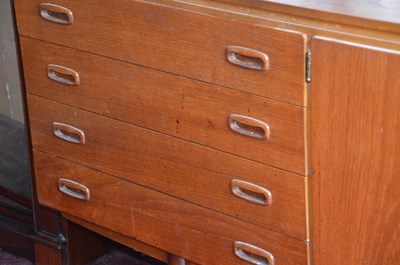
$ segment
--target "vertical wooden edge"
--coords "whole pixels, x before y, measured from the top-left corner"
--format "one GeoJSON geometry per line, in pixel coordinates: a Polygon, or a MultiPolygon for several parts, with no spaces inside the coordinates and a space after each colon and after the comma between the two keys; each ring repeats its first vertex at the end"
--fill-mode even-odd
{"type": "MultiPolygon", "coordinates": [[[[28,154],[28,160],[31,177],[32,193],[32,204],[34,216],[35,231],[42,230],[56,234],[58,233],[58,228],[59,216],[57,212],[48,208],[39,205],[38,199],[36,191],[36,186],[34,164],[34,159],[32,150],[32,146],[30,134],[30,126],[27,103],[28,104],[26,93],[26,86],[24,76],[24,72],[22,60],[22,53],[20,43],[20,38],[19,34],[15,34],[15,42],[18,44],[16,48],[17,57],[18,61],[21,90],[21,96],[23,105],[23,109],[26,132],[25,137],[27,146],[28,154]]],[[[13,16],[15,32],[19,32],[17,21],[16,6],[18,1],[12,1],[13,16]]]]}
{"type": "MultiPolygon", "coordinates": [[[[312,38],[305,33],[303,34],[304,42],[304,48],[303,52],[304,56],[304,74],[304,107],[303,111],[304,115],[304,139],[305,175],[305,202],[306,224],[306,231],[307,253],[307,261],[308,265],[312,265],[312,251],[313,243],[311,239],[312,235],[312,213],[311,215],[312,207],[312,197],[311,180],[313,172],[312,166],[311,145],[311,118],[311,106],[312,104],[311,99],[312,75],[310,84],[306,81],[307,65],[307,60],[306,55],[308,51],[311,51],[311,42],[312,38]]],[[[311,70],[312,68],[312,62],[311,64],[311,70]]]]}
{"type": "Polygon", "coordinates": [[[307,247],[307,260],[308,265],[309,265],[313,264],[312,260],[313,246],[314,243],[312,239],[312,233],[313,235],[312,226],[312,212],[311,214],[312,208],[312,189],[311,182],[312,176],[308,176],[306,177],[305,186],[306,206],[306,217],[307,235],[307,239],[306,241],[308,242],[307,247]]]}
{"type": "Polygon", "coordinates": [[[67,257],[63,253],[56,249],[48,246],[44,244],[37,242],[36,241],[34,245],[35,251],[35,264],[38,265],[66,265],[68,264],[67,257]]]}
{"type": "MultiPolygon", "coordinates": [[[[33,158],[32,145],[30,134],[30,125],[27,105],[26,86],[24,76],[24,72],[22,60],[22,53],[21,51],[19,34],[15,34],[14,38],[17,44],[16,51],[20,81],[25,127],[25,137],[28,153],[28,166],[30,170],[32,190],[32,202],[34,225],[35,234],[31,237],[34,241],[33,245],[36,265],[63,265],[68,263],[67,256],[65,250],[54,246],[52,240],[57,237],[56,235],[60,234],[60,215],[55,211],[40,205],[37,197],[33,158]],[[49,238],[39,236],[43,231],[49,234],[49,238]]],[[[16,3],[12,1],[13,21],[14,31],[19,33],[19,27],[17,26],[16,3]]]]}
{"type": "Polygon", "coordinates": [[[303,102],[303,107],[307,109],[310,103],[310,84],[306,82],[307,63],[306,54],[309,49],[310,51],[310,44],[311,38],[305,33],[302,34],[303,38],[303,44],[304,50],[303,48],[304,60],[303,72],[304,80],[304,84],[303,97],[304,95],[303,102]]]}
{"type": "Polygon", "coordinates": [[[305,127],[306,133],[306,150],[307,150],[305,155],[306,159],[306,168],[308,169],[305,178],[305,201],[306,223],[306,236],[308,244],[307,243],[307,248],[308,264],[311,265],[312,252],[313,240],[311,240],[313,232],[312,230],[313,228],[312,221],[313,223],[312,216],[313,203],[312,198],[312,185],[313,173],[311,155],[311,145],[310,140],[311,142],[310,129],[311,125],[310,118],[310,107],[304,110],[307,114],[307,123],[305,127]]]}
{"type": "MultiPolygon", "coordinates": [[[[305,121],[304,127],[305,143],[305,155],[306,175],[305,184],[306,220],[307,242],[308,240],[307,249],[307,255],[308,265],[312,265],[312,259],[313,241],[311,240],[312,236],[312,207],[313,209],[312,200],[312,193],[311,180],[313,177],[313,167],[312,160],[311,143],[312,139],[311,134],[312,117],[311,112],[312,103],[311,99],[312,81],[312,74],[311,77],[311,82],[307,84],[306,77],[306,72],[304,74],[306,87],[305,96],[305,107],[304,111],[305,121]]],[[[305,58],[307,51],[311,51],[312,37],[307,37],[306,44],[305,54],[305,58]]],[[[305,65],[308,61],[305,59],[305,65]]],[[[311,66],[310,72],[312,69],[312,61],[311,66]]],[[[305,71],[307,70],[305,66],[305,71]]],[[[312,60],[312,54],[311,57],[312,60]]]]}
{"type": "Polygon", "coordinates": [[[308,47],[311,52],[311,83],[309,84],[309,88],[308,99],[310,104],[308,109],[309,125],[308,131],[309,141],[308,147],[310,151],[308,155],[309,162],[310,168],[310,175],[307,180],[307,195],[308,215],[307,219],[308,233],[310,243],[308,247],[308,264],[310,265],[315,264],[315,254],[314,256],[316,246],[315,229],[317,229],[316,222],[317,224],[317,218],[315,218],[315,214],[318,213],[318,209],[315,208],[319,206],[315,203],[319,200],[315,200],[315,194],[314,194],[317,189],[314,188],[315,182],[315,176],[314,172],[315,168],[314,162],[312,154],[313,142],[312,136],[313,128],[313,109],[314,105],[312,101],[313,97],[313,66],[312,59],[314,55],[313,45],[314,45],[316,38],[314,35],[309,41],[308,47]]]}

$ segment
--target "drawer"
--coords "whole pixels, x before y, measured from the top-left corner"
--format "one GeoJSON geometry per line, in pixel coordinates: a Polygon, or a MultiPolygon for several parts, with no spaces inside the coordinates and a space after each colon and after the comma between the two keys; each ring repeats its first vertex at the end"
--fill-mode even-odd
{"type": "MultiPolygon", "coordinates": [[[[15,0],[19,33],[23,35],[122,60],[216,84],[298,105],[304,105],[306,96],[305,89],[305,63],[306,37],[302,33],[263,26],[244,23],[239,21],[220,18],[206,14],[192,12],[143,1],[122,0],[118,1],[78,0],[61,1],[55,0],[52,3],[65,7],[73,14],[74,23],[67,25],[51,22],[42,18],[39,11],[40,0],[15,0]],[[231,47],[241,47],[236,49],[231,47]]],[[[43,16],[68,20],[68,11],[49,11],[42,8],[43,16]]]]}
{"type": "Polygon", "coordinates": [[[82,52],[22,37],[21,41],[27,92],[37,95],[141,126],[263,163],[300,174],[305,174],[305,159],[304,112],[303,108],[281,103],[258,96],[189,79],[82,52]],[[76,86],[67,85],[73,74],[58,82],[51,79],[47,75],[58,81],[63,69],[46,69],[51,63],[72,69],[78,73],[80,84],[76,86]],[[236,118],[228,120],[233,113],[245,116],[241,120],[236,118]],[[261,123],[252,126],[255,118],[261,123]],[[266,123],[268,128],[263,127],[266,123]]]}
{"type": "Polygon", "coordinates": [[[183,257],[191,261],[201,264],[256,264],[246,262],[235,255],[233,247],[235,242],[244,242],[260,248],[270,253],[273,257],[276,265],[307,264],[307,244],[303,242],[259,227],[164,194],[67,161],[35,150],[34,155],[36,180],[39,202],[44,205],[146,243],[183,257]]]}
{"type": "Polygon", "coordinates": [[[33,147],[82,164],[95,169],[172,195],[213,209],[227,214],[300,239],[306,239],[305,178],[222,152],[136,126],[28,94],[28,106],[33,147]],[[56,134],[69,140],[79,142],[79,137],[85,136],[85,144],[72,143],[54,136],[54,128],[56,134]],[[80,129],[75,131],[67,127],[53,126],[56,121],[80,129]],[[255,190],[245,183],[250,183],[257,186],[255,190]],[[272,199],[268,199],[268,194],[264,189],[271,193],[272,199]],[[243,181],[238,183],[232,180],[243,181]]]}

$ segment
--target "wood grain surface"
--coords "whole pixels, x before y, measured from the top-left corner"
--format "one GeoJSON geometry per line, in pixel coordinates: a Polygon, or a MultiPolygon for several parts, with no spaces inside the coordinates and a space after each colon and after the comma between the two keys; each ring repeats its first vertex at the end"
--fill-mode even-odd
{"type": "MultiPolygon", "coordinates": [[[[292,6],[310,9],[317,11],[322,11],[332,13],[339,15],[346,15],[359,18],[363,18],[380,21],[400,24],[400,17],[397,15],[400,10],[400,2],[391,0],[344,0],[346,1],[340,0],[269,0],[267,1],[271,2],[292,6]]],[[[266,0],[258,0],[261,2],[266,0]]]]}
{"type": "Polygon", "coordinates": [[[233,20],[226,20],[206,15],[139,1],[124,0],[104,1],[92,0],[54,1],[54,3],[69,8],[75,15],[75,24],[66,26],[49,22],[41,18],[38,13],[39,0],[15,0],[19,34],[24,35],[114,58],[198,79],[298,105],[304,105],[306,97],[305,88],[305,35],[292,31],[275,29],[262,26],[248,24],[233,20]],[[225,52],[227,46],[240,46],[257,50],[268,55],[271,69],[267,72],[242,68],[228,62],[225,52]]]}
{"type": "Polygon", "coordinates": [[[373,265],[384,264],[400,264],[400,184],[400,140],[399,136],[400,126],[400,53],[397,52],[321,38],[316,38],[312,40],[313,63],[312,105],[312,165],[316,174],[312,177],[313,221],[313,240],[314,261],[316,265],[331,264],[373,265]]]}
{"type": "MultiPolygon", "coordinates": [[[[146,255],[163,262],[168,262],[168,253],[160,249],[150,245],[144,243],[127,236],[113,232],[113,231],[108,229],[78,218],[74,216],[64,213],[62,213],[63,217],[74,223],[86,228],[96,233],[106,237],[112,240],[146,255]]],[[[186,265],[198,265],[186,259],[185,259],[186,265]]]]}
{"type": "Polygon", "coordinates": [[[301,239],[306,239],[305,200],[305,178],[297,175],[282,171],[212,149],[122,122],[28,94],[28,104],[33,148],[53,153],[57,155],[99,170],[152,188],[225,213],[301,239]],[[273,199],[272,205],[267,207],[241,199],[231,192],[231,179],[243,180],[265,188],[271,191],[273,199]],[[67,142],[54,136],[52,130],[53,121],[59,121],[81,129],[85,133],[86,141],[84,145],[67,142]]]}
{"type": "MultiPolygon", "coordinates": [[[[396,0],[214,0],[217,2],[232,3],[240,5],[244,7],[250,7],[288,14],[298,18],[302,17],[321,20],[322,23],[346,24],[351,26],[362,27],[369,29],[396,33],[400,33],[400,18],[399,14],[400,10],[400,2],[396,0]]],[[[189,2],[194,2],[198,0],[185,0],[189,2]]]]}
{"type": "Polygon", "coordinates": [[[67,258],[61,251],[40,242],[38,242],[34,244],[35,250],[35,264],[38,265],[57,265],[67,265],[67,258]]]}
{"type": "Polygon", "coordinates": [[[128,247],[138,251],[146,255],[161,261],[167,262],[168,258],[166,252],[154,247],[139,241],[125,235],[116,233],[106,228],[96,225],[95,223],[86,221],[71,215],[65,214],[67,213],[62,213],[62,216],[69,221],[75,224],[77,224],[87,229],[121,244],[128,247]]]}
{"type": "Polygon", "coordinates": [[[30,93],[88,110],[110,117],[171,135],[263,163],[304,175],[305,171],[305,161],[304,112],[303,108],[277,102],[258,96],[196,81],[189,79],[124,63],[31,39],[22,37],[21,41],[25,75],[26,89],[30,93]],[[261,120],[268,124],[271,132],[269,139],[257,139],[239,134],[229,129],[228,118],[229,114],[239,114],[261,120]],[[60,84],[47,77],[46,67],[49,63],[69,67],[79,72],[81,84],[76,87],[60,84]]]}
{"type": "Polygon", "coordinates": [[[197,12],[206,13],[210,15],[220,17],[229,20],[234,19],[247,23],[260,25],[301,32],[311,37],[317,35],[322,35],[327,37],[340,39],[353,42],[361,42],[369,45],[392,49],[397,49],[400,42],[399,36],[400,30],[399,24],[385,22],[364,18],[359,18],[343,15],[304,8],[297,6],[291,6],[268,1],[252,0],[186,0],[182,1],[160,0],[147,0],[160,4],[197,12]]]}
{"type": "Polygon", "coordinates": [[[43,204],[61,211],[81,218],[120,233],[201,264],[248,264],[235,256],[233,250],[233,244],[235,240],[246,242],[267,250],[273,254],[277,265],[303,265],[307,264],[306,249],[307,244],[302,241],[293,239],[227,216],[155,191],[55,157],[50,155],[35,151],[34,155],[35,161],[39,201],[43,204]],[[66,178],[81,183],[89,188],[92,196],[89,202],[77,200],[61,193],[57,188],[57,182],[60,177],[66,178]]]}

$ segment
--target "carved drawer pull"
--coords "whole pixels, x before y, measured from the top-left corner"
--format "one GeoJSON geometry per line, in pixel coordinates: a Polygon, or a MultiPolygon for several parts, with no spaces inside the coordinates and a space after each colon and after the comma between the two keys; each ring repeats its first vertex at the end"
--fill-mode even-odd
{"type": "Polygon", "coordinates": [[[69,142],[81,144],[85,144],[86,141],[84,132],[81,130],[69,125],[57,122],[53,122],[53,132],[55,136],[61,139],[69,142]]]}
{"type": "Polygon", "coordinates": [[[265,71],[269,71],[269,59],[268,55],[259,51],[252,49],[243,47],[235,46],[228,46],[226,49],[226,55],[229,62],[236,65],[246,68],[256,70],[265,71]]]}
{"type": "Polygon", "coordinates": [[[259,139],[269,139],[270,135],[270,129],[268,124],[264,122],[254,118],[242,115],[236,114],[230,114],[228,118],[229,127],[234,131],[241,134],[251,137],[259,139]]]}
{"type": "Polygon", "coordinates": [[[49,64],[47,67],[47,73],[48,77],[54,81],[55,81],[62,84],[69,85],[78,86],[80,83],[80,78],[78,73],[74,70],[66,67],[53,64],[49,64]]]}
{"type": "Polygon", "coordinates": [[[67,8],[57,5],[49,3],[41,3],[39,7],[41,17],[46,20],[52,22],[65,25],[70,25],[74,23],[74,16],[72,11],[67,8]]]}
{"type": "Polygon", "coordinates": [[[263,205],[268,206],[272,204],[272,195],[270,191],[264,188],[249,182],[244,181],[235,179],[234,178],[231,182],[231,189],[234,195],[238,196],[238,197],[249,201],[252,202],[263,205]]]}
{"type": "Polygon", "coordinates": [[[234,241],[234,251],[236,255],[240,258],[253,264],[260,265],[273,265],[275,264],[273,255],[270,253],[262,249],[247,243],[242,242],[238,241],[234,241]]]}
{"type": "Polygon", "coordinates": [[[58,186],[60,191],[65,194],[74,198],[76,198],[82,200],[89,201],[90,199],[90,193],[89,189],[85,186],[74,181],[68,179],[60,178],[58,181],[58,186]]]}

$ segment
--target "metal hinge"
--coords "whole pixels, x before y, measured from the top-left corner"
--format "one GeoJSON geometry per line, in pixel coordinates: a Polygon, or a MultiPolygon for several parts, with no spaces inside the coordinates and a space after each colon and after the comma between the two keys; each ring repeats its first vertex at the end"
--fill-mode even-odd
{"type": "Polygon", "coordinates": [[[311,82],[311,52],[309,49],[306,53],[306,74],[305,79],[306,77],[306,82],[309,83],[311,82]]]}

